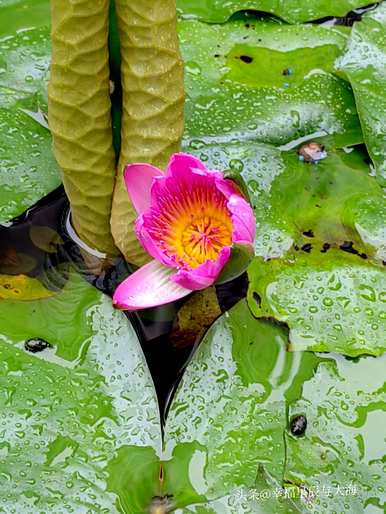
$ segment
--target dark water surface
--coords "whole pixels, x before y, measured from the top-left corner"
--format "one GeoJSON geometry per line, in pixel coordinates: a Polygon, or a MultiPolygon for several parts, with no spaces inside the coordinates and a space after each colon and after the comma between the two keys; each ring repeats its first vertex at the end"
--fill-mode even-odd
{"type": "MultiPolygon", "coordinates": [[[[122,258],[117,259],[115,265],[103,271],[97,276],[88,269],[84,261],[79,248],[67,234],[64,221],[68,215],[69,205],[64,189],[60,187],[40,201],[33,207],[7,225],[0,225],[0,274],[17,275],[22,274],[39,279],[48,289],[59,290],[66,284],[66,278],[58,269],[64,264],[70,264],[92,285],[111,297],[117,285],[128,276],[131,270],[122,258]]],[[[169,338],[178,309],[185,303],[185,299],[167,306],[163,306],[145,311],[125,313],[133,325],[138,335],[155,384],[161,411],[163,412],[171,396],[194,349],[190,346],[180,347],[170,342],[169,338]]],[[[217,287],[218,300],[222,311],[228,310],[240,299],[246,295],[247,287],[246,274],[230,283],[217,287]]]]}

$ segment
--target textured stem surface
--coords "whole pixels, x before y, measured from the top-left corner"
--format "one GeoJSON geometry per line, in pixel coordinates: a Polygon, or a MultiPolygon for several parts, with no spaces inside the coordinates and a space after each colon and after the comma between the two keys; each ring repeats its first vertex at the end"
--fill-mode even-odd
{"type": "Polygon", "coordinates": [[[122,62],[121,67],[121,75],[123,91],[123,106],[121,151],[113,200],[111,223],[113,236],[116,244],[129,262],[140,265],[149,259],[137,240],[133,230],[133,225],[136,215],[129,199],[123,180],[123,169],[128,163],[145,162],[164,168],[171,154],[179,150],[183,129],[183,113],[184,97],[183,64],[179,50],[176,22],[176,9],[175,0],[115,0],[119,26],[122,62]]]}
{"type": "Polygon", "coordinates": [[[97,250],[111,254],[117,253],[111,234],[110,225],[111,205],[115,179],[115,156],[112,143],[111,108],[109,93],[108,32],[109,0],[51,0],[52,24],[52,54],[51,75],[49,87],[49,123],[53,136],[55,156],[63,172],[63,182],[71,204],[73,225],[81,239],[97,250]]]}

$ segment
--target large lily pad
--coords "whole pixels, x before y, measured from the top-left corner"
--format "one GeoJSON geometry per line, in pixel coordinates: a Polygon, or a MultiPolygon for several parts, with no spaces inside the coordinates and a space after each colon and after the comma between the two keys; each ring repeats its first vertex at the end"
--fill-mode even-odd
{"type": "Polygon", "coordinates": [[[122,313],[113,309],[110,300],[85,282],[79,276],[71,275],[64,289],[51,298],[24,302],[0,300],[0,378],[2,394],[0,398],[2,437],[0,444],[1,499],[0,512],[10,513],[45,512],[56,513],[73,512],[85,514],[89,512],[132,513],[144,512],[152,497],[158,493],[159,455],[161,444],[160,421],[154,388],[135,332],[122,313]]]}
{"type": "Polygon", "coordinates": [[[303,378],[311,376],[318,359],[312,354],[286,354],[286,331],[279,327],[253,318],[244,300],[243,301],[217,321],[207,334],[184,376],[171,406],[166,422],[164,459],[171,459],[164,462],[165,478],[164,491],[172,494],[175,504],[180,507],[226,496],[243,487],[253,488],[256,482],[259,463],[263,466],[265,474],[280,486],[285,458],[285,450],[283,442],[283,428],[286,424],[285,398],[297,398],[303,378]]]}
{"type": "Polygon", "coordinates": [[[23,212],[41,198],[60,185],[59,171],[51,149],[51,137],[49,131],[36,120],[46,108],[46,86],[50,55],[49,3],[45,0],[10,2],[0,5],[0,18],[7,21],[0,27],[0,126],[2,137],[0,148],[0,223],[5,222],[23,212]]]}
{"type": "Polygon", "coordinates": [[[337,248],[343,246],[348,250],[369,257],[380,263],[386,259],[386,204],[382,189],[370,174],[370,168],[366,162],[367,156],[358,150],[353,150],[348,153],[344,151],[333,151],[327,146],[328,157],[317,164],[311,164],[300,161],[296,151],[284,152],[271,146],[248,143],[236,143],[225,145],[208,145],[197,148],[194,142],[186,148],[205,161],[210,168],[228,170],[237,179],[240,175],[245,182],[255,214],[257,226],[257,235],[255,243],[255,254],[266,259],[282,257],[291,248],[295,247],[302,251],[323,251],[330,246],[337,248]]]}
{"type": "Polygon", "coordinates": [[[374,163],[378,179],[382,185],[386,185],[386,99],[385,95],[386,85],[386,3],[382,3],[376,10],[367,14],[360,23],[355,23],[348,44],[347,51],[336,65],[346,73],[352,85],[356,99],[359,116],[362,124],[365,140],[374,163]]]}
{"type": "Polygon", "coordinates": [[[364,512],[367,504],[382,505],[383,498],[381,462],[386,449],[380,435],[371,441],[374,423],[383,419],[385,358],[362,357],[356,362],[334,354],[322,356],[307,352],[291,353],[286,351],[287,333],[285,329],[268,321],[256,320],[243,300],[217,321],[207,334],[188,368],[171,405],[165,428],[164,492],[173,496],[169,499],[178,514],[240,514],[352,512],[364,512]],[[336,494],[329,500],[328,509],[321,495],[316,501],[309,495],[324,483],[335,489],[338,483],[342,488],[350,486],[357,488],[355,497],[336,494]],[[305,436],[294,436],[290,429],[293,419],[300,415],[306,416],[305,436]]]}
{"type": "Polygon", "coordinates": [[[335,146],[343,146],[362,142],[362,136],[351,89],[349,84],[334,74],[334,62],[344,49],[347,35],[338,29],[308,25],[296,27],[258,20],[250,24],[237,19],[224,25],[209,25],[194,21],[184,21],[180,23],[180,36],[183,56],[186,66],[186,90],[187,94],[186,111],[186,135],[189,140],[196,139],[197,144],[252,140],[280,145],[307,135],[326,139],[335,146]]]}
{"type": "Polygon", "coordinates": [[[356,256],[339,251],[332,250],[326,254],[320,252],[268,262],[256,259],[249,269],[250,284],[249,295],[249,305],[257,317],[273,317],[288,324],[290,331],[290,349],[337,352],[352,356],[364,354],[379,355],[386,351],[386,274],[383,268],[370,265],[356,256]]]}
{"type": "Polygon", "coordinates": [[[288,430],[286,437],[287,458],[284,480],[298,485],[302,484],[304,497],[308,499],[308,512],[315,513],[335,512],[354,513],[383,513],[386,505],[386,496],[384,484],[385,441],[383,428],[386,422],[386,387],[385,382],[386,360],[384,356],[376,359],[369,357],[361,359],[357,362],[340,358],[320,364],[315,375],[303,385],[302,398],[290,405],[289,412],[290,419],[301,414],[308,419],[307,429],[303,437],[294,437],[288,430]]]}
{"type": "Polygon", "coordinates": [[[205,1],[189,0],[177,0],[178,9],[181,15],[191,17],[196,17],[203,21],[214,23],[220,23],[224,22],[233,14],[238,11],[249,9],[259,11],[264,11],[275,15],[290,23],[301,23],[307,21],[323,18],[329,16],[343,16],[353,9],[368,5],[368,0],[341,0],[338,2],[332,2],[329,0],[225,0],[209,0],[205,1]]]}

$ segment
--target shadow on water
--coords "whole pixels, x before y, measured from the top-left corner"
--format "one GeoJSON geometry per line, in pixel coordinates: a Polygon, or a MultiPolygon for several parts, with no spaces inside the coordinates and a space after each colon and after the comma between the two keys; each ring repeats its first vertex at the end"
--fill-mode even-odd
{"type": "MultiPolygon", "coordinates": [[[[103,269],[98,275],[94,274],[86,264],[80,249],[68,235],[65,228],[65,220],[68,214],[69,203],[61,186],[41,200],[32,208],[11,222],[0,226],[0,274],[13,275],[25,275],[39,279],[49,289],[58,291],[66,284],[66,277],[60,270],[64,264],[69,264],[83,276],[85,280],[104,293],[111,296],[118,284],[128,276],[132,270],[122,258],[118,258],[113,265],[103,269]]],[[[194,350],[193,345],[180,347],[172,343],[169,338],[177,312],[187,299],[183,299],[173,304],[137,312],[125,312],[137,332],[155,384],[161,412],[164,411],[194,350]]],[[[227,310],[246,294],[247,285],[246,274],[230,283],[218,286],[217,293],[219,304],[222,311],[227,310]]]]}

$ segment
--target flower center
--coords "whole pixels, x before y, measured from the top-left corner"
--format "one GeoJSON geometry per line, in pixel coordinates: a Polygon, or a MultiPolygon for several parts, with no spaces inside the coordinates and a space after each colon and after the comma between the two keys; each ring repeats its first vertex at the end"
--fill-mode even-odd
{"type": "Polygon", "coordinates": [[[184,253],[183,258],[190,266],[195,267],[201,264],[207,260],[215,260],[223,247],[231,245],[232,241],[232,226],[228,223],[224,223],[225,220],[218,219],[214,219],[208,216],[202,216],[202,217],[194,219],[187,225],[181,235],[181,244],[184,253]]]}
{"type": "Polygon", "coordinates": [[[205,208],[197,209],[195,214],[190,213],[180,216],[169,225],[166,235],[164,232],[164,248],[167,253],[175,258],[177,263],[182,266],[188,266],[191,268],[196,268],[208,260],[215,260],[223,247],[232,245],[232,222],[228,212],[225,208],[212,209],[210,205],[205,208]]]}
{"type": "MultiPolygon", "coordinates": [[[[217,190],[213,184],[209,183],[201,187],[190,187],[186,190],[178,189],[174,192],[170,192],[157,199],[158,203],[157,207],[152,208],[146,218],[146,227],[153,239],[158,242],[159,247],[180,267],[196,268],[208,260],[216,260],[219,254],[224,247],[232,245],[233,224],[224,195],[217,190]]],[[[200,176],[196,180],[203,180],[200,176]]]]}

